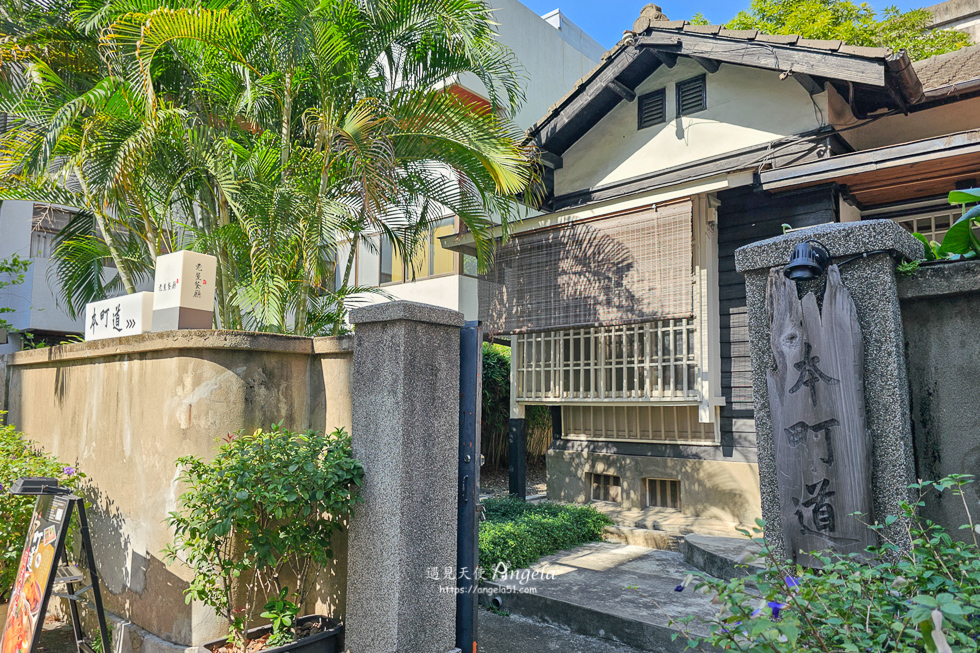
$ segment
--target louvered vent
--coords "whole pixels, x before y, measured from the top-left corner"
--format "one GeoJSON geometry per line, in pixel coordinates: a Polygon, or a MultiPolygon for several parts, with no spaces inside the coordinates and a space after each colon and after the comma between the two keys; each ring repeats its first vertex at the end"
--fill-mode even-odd
{"type": "Polygon", "coordinates": [[[666,118],[665,97],[665,89],[658,90],[638,97],[638,129],[641,129],[665,122],[666,118]]]}
{"type": "Polygon", "coordinates": [[[676,83],[677,95],[678,116],[686,115],[706,109],[706,77],[703,75],[698,77],[676,83]]]}

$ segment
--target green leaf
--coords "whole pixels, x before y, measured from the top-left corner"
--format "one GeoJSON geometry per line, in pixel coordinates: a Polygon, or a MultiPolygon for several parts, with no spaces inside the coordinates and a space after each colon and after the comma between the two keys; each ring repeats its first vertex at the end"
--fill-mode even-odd
{"type": "Polygon", "coordinates": [[[948,202],[951,204],[967,204],[980,202],[980,188],[972,188],[950,191],[948,198],[948,202]]]}
{"type": "Polygon", "coordinates": [[[925,256],[926,260],[937,260],[936,249],[931,242],[922,234],[916,232],[911,235],[922,242],[925,246],[925,256]]]}
{"type": "Polygon", "coordinates": [[[947,232],[938,253],[941,256],[945,256],[958,254],[963,255],[980,252],[980,242],[973,230],[975,218],[980,217],[980,207],[975,207],[965,214],[954,223],[947,232]]]}

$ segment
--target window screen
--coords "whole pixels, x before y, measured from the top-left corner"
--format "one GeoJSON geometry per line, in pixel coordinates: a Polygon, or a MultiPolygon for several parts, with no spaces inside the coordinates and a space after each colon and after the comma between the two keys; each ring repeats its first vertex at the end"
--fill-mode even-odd
{"type": "Polygon", "coordinates": [[[673,203],[513,236],[497,251],[494,263],[485,275],[481,275],[479,306],[481,319],[489,333],[505,334],[566,328],[576,326],[596,326],[693,317],[692,254],[692,204],[689,199],[673,203]]]}
{"type": "Polygon", "coordinates": [[[665,89],[660,89],[638,97],[638,129],[641,129],[665,122],[666,118],[666,96],[665,89]]]}
{"type": "Polygon", "coordinates": [[[702,74],[701,76],[679,82],[676,84],[677,94],[677,115],[681,116],[704,110],[706,107],[706,77],[702,74]]]}

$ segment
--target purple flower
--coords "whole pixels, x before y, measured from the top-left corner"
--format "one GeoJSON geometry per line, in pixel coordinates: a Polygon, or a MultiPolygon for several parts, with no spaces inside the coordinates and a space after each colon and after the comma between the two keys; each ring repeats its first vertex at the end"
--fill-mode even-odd
{"type": "Polygon", "coordinates": [[[798,589],[800,584],[799,579],[792,576],[786,576],[785,581],[786,585],[791,589],[798,589]]]}
{"type": "Polygon", "coordinates": [[[63,467],[63,472],[65,475],[70,477],[76,473],[76,469],[73,467],[63,467]]]}
{"type": "Polygon", "coordinates": [[[684,586],[682,585],[677,585],[674,589],[675,592],[681,592],[684,590],[684,586]]]}
{"type": "Polygon", "coordinates": [[[684,579],[681,584],[676,586],[674,589],[675,592],[682,592],[694,579],[694,574],[688,574],[684,579]]]}
{"type": "Polygon", "coordinates": [[[772,619],[778,619],[779,617],[780,611],[786,607],[786,604],[781,603],[776,601],[768,601],[768,607],[772,609],[772,619]]]}

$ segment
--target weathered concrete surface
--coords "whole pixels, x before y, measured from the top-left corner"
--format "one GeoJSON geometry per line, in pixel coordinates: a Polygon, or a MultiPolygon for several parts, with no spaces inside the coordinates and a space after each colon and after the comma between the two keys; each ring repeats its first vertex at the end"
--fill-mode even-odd
{"type": "Polygon", "coordinates": [[[743,577],[762,569],[761,563],[748,560],[760,553],[761,547],[748,538],[735,538],[689,534],[682,539],[679,547],[686,563],[715,577],[726,580],[743,577]]]}
{"type": "MultiPolygon", "coordinates": [[[[292,429],[351,427],[349,378],[352,358],[351,338],[315,339],[221,331],[184,331],[155,333],[20,352],[6,356],[6,404],[9,420],[51,454],[85,472],[85,494],[90,501],[93,542],[107,608],[159,637],[183,645],[198,644],[223,634],[224,627],[206,606],[185,603],[183,593],[191,576],[184,565],[163,563],[163,551],[173,538],[164,521],[182,490],[177,481],[176,457],[187,455],[210,457],[216,449],[216,439],[239,429],[253,429],[279,422],[292,429]]],[[[334,545],[336,561],[320,580],[315,611],[342,615],[346,575],[346,541],[341,535],[334,545]]]]}
{"type": "MultiPolygon", "coordinates": [[[[758,441],[763,515],[768,522],[777,524],[780,517],[767,374],[774,366],[770,340],[771,328],[766,299],[766,287],[770,268],[785,266],[794,247],[807,239],[817,239],[828,248],[835,262],[841,262],[841,258],[868,253],[867,257],[849,263],[840,269],[843,284],[852,296],[863,335],[865,368],[865,398],[867,426],[873,445],[873,502],[876,519],[902,514],[898,503],[909,498],[908,484],[914,481],[914,460],[909,412],[909,386],[904,354],[904,338],[897,291],[896,262],[888,253],[869,253],[887,249],[914,260],[924,255],[923,245],[892,220],[870,220],[859,222],[822,225],[793,232],[736,249],[736,267],[746,278],[747,300],[753,380],[753,393],[758,441]]],[[[903,526],[897,523],[886,531],[893,541],[907,542],[903,526]]],[[[775,547],[783,547],[780,529],[768,529],[767,536],[775,547]]]]}
{"type": "Polygon", "coordinates": [[[643,479],[650,478],[681,479],[681,511],[686,518],[728,523],[727,534],[735,536],[738,524],[750,525],[761,516],[758,467],[752,463],[626,455],[595,452],[565,451],[551,448],[546,455],[548,470],[548,500],[589,503],[591,490],[587,477],[589,473],[611,474],[620,476],[622,484],[622,510],[642,510],[646,505],[646,491],[643,479]]]}
{"type": "Polygon", "coordinates": [[[603,539],[608,542],[617,542],[624,544],[664,550],[677,550],[681,537],[677,534],[649,529],[615,525],[603,528],[603,539]]]}
{"type": "MultiPolygon", "coordinates": [[[[935,481],[951,474],[971,474],[980,480],[980,440],[977,436],[980,388],[980,346],[977,341],[980,310],[980,260],[921,267],[913,276],[899,278],[899,295],[905,332],[905,348],[908,364],[911,393],[911,409],[918,478],[935,481]]],[[[944,526],[952,537],[969,538],[968,533],[958,528],[969,521],[961,498],[948,495],[942,498],[931,493],[922,512],[924,516],[944,526]]],[[[974,482],[966,490],[967,505],[971,506],[976,520],[980,501],[979,487],[974,482]]]]}
{"type": "Polygon", "coordinates": [[[564,653],[639,653],[638,649],[617,644],[609,640],[582,636],[567,629],[516,615],[502,616],[486,610],[481,610],[478,619],[478,643],[480,653],[545,653],[550,651],[564,653]]]}
{"type": "Polygon", "coordinates": [[[456,541],[459,384],[459,342],[463,316],[456,311],[408,302],[393,302],[354,309],[351,315],[355,336],[352,384],[354,453],[364,466],[365,478],[361,491],[364,502],[351,518],[348,571],[352,582],[348,589],[346,643],[351,653],[444,653],[454,647],[456,594],[439,590],[442,585],[455,589],[455,579],[444,580],[444,568],[456,569],[456,541]],[[441,580],[428,580],[428,571],[435,568],[441,580]]]}
{"type": "MultiPolygon", "coordinates": [[[[692,615],[710,618],[717,614],[717,606],[713,605],[709,595],[695,592],[693,583],[681,593],[674,590],[694,568],[684,563],[681,553],[610,543],[591,543],[544,558],[531,568],[556,575],[551,579],[528,579],[523,582],[519,577],[487,583],[488,587],[505,589],[501,594],[481,594],[481,602],[486,603],[500,598],[500,609],[567,628],[582,635],[606,639],[646,651],[685,651],[685,638],[670,640],[676,629],[667,624],[670,620],[692,615]]],[[[706,634],[709,630],[704,624],[691,623],[691,632],[706,634]]]]}

